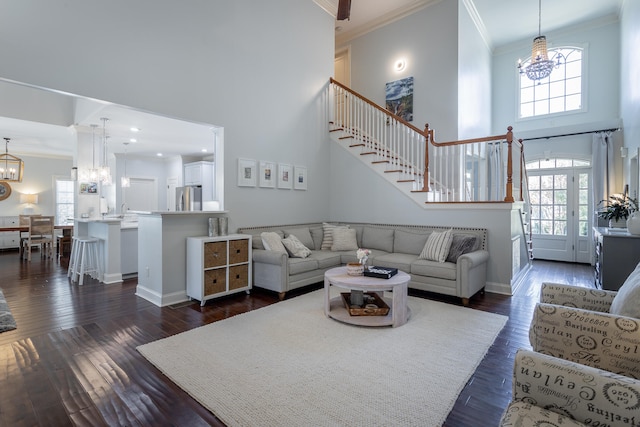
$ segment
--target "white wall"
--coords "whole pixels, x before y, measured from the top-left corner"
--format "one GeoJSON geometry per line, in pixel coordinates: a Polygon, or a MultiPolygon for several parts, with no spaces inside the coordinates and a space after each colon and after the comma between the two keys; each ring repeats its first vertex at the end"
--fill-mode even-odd
{"type": "MultiPolygon", "coordinates": [[[[443,1],[427,7],[405,18],[355,39],[348,43],[351,47],[351,81],[353,89],[379,105],[385,106],[385,83],[414,76],[414,119],[412,124],[421,130],[427,122],[436,131],[437,139],[443,141],[457,139],[457,109],[458,75],[451,71],[457,69],[458,54],[457,50],[458,40],[457,21],[458,7],[457,2],[443,1]],[[397,72],[392,67],[399,58],[405,58],[407,65],[405,71],[397,72]]],[[[336,46],[337,50],[346,46],[336,46]]]]}
{"type": "Polygon", "coordinates": [[[166,0],[110,1],[107,7],[96,0],[70,0],[63,3],[33,0],[4,2],[0,22],[0,39],[10,42],[0,44],[0,77],[52,89],[112,102],[173,117],[225,127],[225,205],[230,217],[230,227],[325,219],[328,215],[328,184],[325,178],[329,157],[326,117],[322,116],[321,93],[332,73],[334,50],[334,19],[310,0],[277,0],[266,2],[247,0],[172,1],[166,0]],[[308,191],[291,191],[236,187],[236,164],[238,156],[301,165],[308,167],[308,191]]]}
{"type": "MultiPolygon", "coordinates": [[[[491,129],[491,73],[492,53],[475,24],[463,0],[459,0],[458,31],[458,103],[457,107],[458,123],[458,139],[476,138],[492,134],[491,129]]],[[[496,131],[496,135],[506,133],[508,124],[496,131]]]]}
{"type": "MultiPolygon", "coordinates": [[[[634,152],[640,148],[640,51],[638,47],[640,43],[640,1],[625,0],[623,4],[620,37],[621,64],[620,71],[620,107],[624,133],[624,144],[629,148],[629,152],[634,152]]],[[[625,176],[628,172],[628,166],[625,161],[625,176]]]]}
{"type": "MultiPolygon", "coordinates": [[[[493,60],[493,89],[492,94],[493,132],[501,133],[508,124],[514,126],[514,137],[519,138],[537,136],[543,136],[593,130],[595,126],[615,127],[619,122],[619,107],[618,82],[620,69],[619,32],[619,22],[610,17],[560,31],[546,34],[549,48],[566,45],[584,47],[586,54],[583,59],[586,63],[586,80],[588,84],[582,101],[587,103],[586,112],[558,114],[540,118],[518,119],[517,95],[519,75],[516,66],[519,58],[524,59],[530,56],[532,38],[496,49],[493,60]]],[[[551,139],[550,146],[555,147],[559,143],[551,139]]]]}
{"type": "Polygon", "coordinates": [[[47,215],[55,215],[55,204],[54,183],[56,177],[70,177],[70,172],[72,165],[72,159],[43,158],[45,157],[26,156],[20,155],[19,157],[25,162],[23,182],[19,183],[9,182],[12,190],[11,195],[7,199],[0,201],[0,215],[5,216],[13,216],[22,214],[26,206],[20,203],[20,194],[38,194],[38,205],[33,206],[33,213],[47,215]]]}

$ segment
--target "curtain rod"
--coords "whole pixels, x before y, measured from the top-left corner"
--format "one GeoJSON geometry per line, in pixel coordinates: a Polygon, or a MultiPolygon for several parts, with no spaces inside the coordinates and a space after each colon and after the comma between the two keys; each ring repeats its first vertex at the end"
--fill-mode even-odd
{"type": "Polygon", "coordinates": [[[541,137],[530,138],[522,139],[523,143],[525,141],[529,141],[543,139],[549,139],[558,137],[562,137],[579,135],[595,133],[604,132],[614,132],[619,130],[619,128],[612,128],[610,129],[605,129],[589,131],[572,133],[556,135],[541,137]]]}

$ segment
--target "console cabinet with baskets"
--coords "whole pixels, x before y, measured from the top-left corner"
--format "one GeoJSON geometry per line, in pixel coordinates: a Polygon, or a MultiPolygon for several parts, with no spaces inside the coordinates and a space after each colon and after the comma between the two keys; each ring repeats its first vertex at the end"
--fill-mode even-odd
{"type": "Polygon", "coordinates": [[[187,294],[190,298],[199,300],[203,306],[207,300],[218,297],[243,291],[250,292],[252,281],[251,273],[252,247],[251,236],[242,234],[232,234],[227,236],[207,237],[187,237],[187,294]]]}

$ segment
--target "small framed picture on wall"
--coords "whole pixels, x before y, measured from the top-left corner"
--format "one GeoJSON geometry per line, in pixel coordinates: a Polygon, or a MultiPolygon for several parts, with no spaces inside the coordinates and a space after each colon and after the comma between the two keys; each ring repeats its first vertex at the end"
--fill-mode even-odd
{"type": "Polygon", "coordinates": [[[286,164],[280,163],[278,166],[278,188],[283,189],[291,189],[292,187],[293,176],[292,172],[292,168],[290,164],[286,164]]]}
{"type": "Polygon", "coordinates": [[[255,160],[239,158],[238,161],[238,169],[237,184],[238,186],[255,187],[256,185],[256,177],[257,173],[256,168],[256,162],[255,160]]]}
{"type": "Polygon", "coordinates": [[[260,187],[271,188],[275,187],[276,176],[275,163],[267,161],[260,161],[260,174],[259,183],[260,187]]]}
{"type": "Polygon", "coordinates": [[[307,168],[303,166],[294,166],[294,189],[299,190],[307,190],[307,168]]]}

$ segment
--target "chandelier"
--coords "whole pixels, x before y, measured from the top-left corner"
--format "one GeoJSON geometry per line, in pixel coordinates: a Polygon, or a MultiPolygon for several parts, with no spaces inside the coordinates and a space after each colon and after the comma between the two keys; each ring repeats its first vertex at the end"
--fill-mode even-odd
{"type": "Polygon", "coordinates": [[[559,55],[557,63],[549,59],[548,55],[546,37],[541,34],[541,0],[539,0],[539,9],[538,36],[533,39],[532,52],[530,64],[525,67],[524,68],[519,60],[518,64],[518,68],[521,74],[526,74],[529,79],[538,82],[550,75],[554,67],[560,65],[560,57],[559,55]]]}
{"type": "Polygon", "coordinates": [[[124,142],[125,149],[124,156],[124,173],[122,177],[121,178],[121,186],[122,188],[126,188],[130,187],[130,179],[127,175],[127,147],[129,143],[128,142],[124,142]]]}
{"type": "Polygon", "coordinates": [[[109,119],[104,117],[100,119],[103,121],[103,127],[102,158],[102,163],[99,169],[99,179],[103,185],[111,185],[112,181],[110,170],[107,161],[107,144],[106,123],[109,119]]]}
{"type": "Polygon", "coordinates": [[[24,162],[19,158],[8,153],[8,144],[11,138],[5,137],[5,154],[0,155],[0,181],[15,182],[22,182],[24,166],[24,162]]]}

